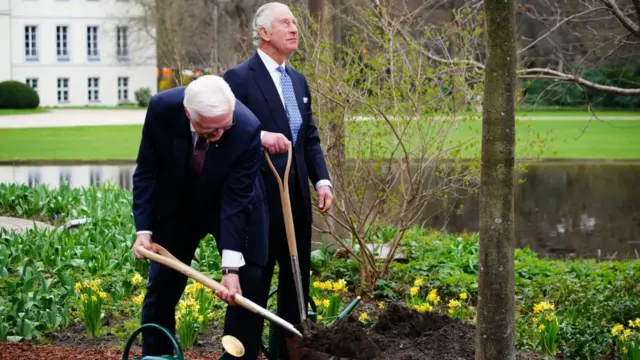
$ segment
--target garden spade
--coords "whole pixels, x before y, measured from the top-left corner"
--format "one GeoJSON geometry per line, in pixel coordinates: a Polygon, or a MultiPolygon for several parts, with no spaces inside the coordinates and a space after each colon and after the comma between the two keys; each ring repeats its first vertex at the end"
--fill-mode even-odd
{"type": "MultiPolygon", "coordinates": [[[[225,286],[185,264],[176,258],[161,245],[154,243],[157,253],[152,252],[141,246],[137,246],[137,251],[144,256],[149,259],[174,269],[179,272],[213,290],[229,291],[225,286]]],[[[290,323],[248,299],[239,294],[234,294],[234,302],[244,308],[265,318],[279,325],[301,339],[303,335],[290,323]]],[[[234,342],[236,347],[238,342],[225,340],[225,344],[234,342]]]]}
{"type": "Polygon", "coordinates": [[[265,155],[268,163],[278,183],[279,187],[283,214],[289,251],[291,260],[292,271],[297,295],[298,305],[301,321],[305,320],[307,315],[306,304],[303,293],[301,272],[299,264],[297,246],[289,194],[289,184],[288,180],[292,157],[292,148],[290,143],[288,147],[288,158],[283,180],[281,179],[270,158],[269,154],[265,150],[265,155]]]}

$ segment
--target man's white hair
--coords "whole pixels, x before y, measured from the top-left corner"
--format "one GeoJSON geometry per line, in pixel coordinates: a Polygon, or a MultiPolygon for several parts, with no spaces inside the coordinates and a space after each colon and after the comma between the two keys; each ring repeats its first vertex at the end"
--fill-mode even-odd
{"type": "Polygon", "coordinates": [[[209,118],[223,115],[234,111],[236,99],[229,85],[222,77],[215,75],[204,75],[191,82],[186,88],[184,97],[183,104],[192,119],[197,122],[200,116],[209,118]]]}
{"type": "Polygon", "coordinates": [[[262,40],[259,31],[259,27],[264,27],[267,31],[271,31],[271,26],[274,20],[274,10],[278,8],[284,7],[288,9],[288,6],[282,3],[278,2],[271,2],[261,6],[257,11],[254,17],[252,26],[253,38],[253,42],[255,46],[259,46],[262,40]]]}

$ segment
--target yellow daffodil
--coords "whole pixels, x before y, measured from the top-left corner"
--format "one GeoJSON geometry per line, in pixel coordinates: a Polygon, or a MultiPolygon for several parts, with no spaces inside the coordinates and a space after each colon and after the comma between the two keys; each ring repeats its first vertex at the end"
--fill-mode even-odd
{"type": "Polygon", "coordinates": [[[132,299],[135,304],[139,305],[143,303],[144,299],[144,295],[142,294],[140,294],[132,299]]]}
{"type": "Polygon", "coordinates": [[[427,299],[435,305],[438,305],[439,301],[440,303],[440,298],[437,294],[437,289],[432,289],[429,293],[427,297],[427,299]]]}
{"type": "Polygon", "coordinates": [[[614,337],[615,336],[620,332],[623,330],[624,330],[624,326],[621,324],[617,324],[612,328],[611,333],[614,337]]]}
{"type": "Polygon", "coordinates": [[[369,320],[369,317],[367,313],[365,312],[361,314],[359,319],[363,322],[367,320],[368,318],[369,320]]]}
{"type": "Polygon", "coordinates": [[[542,312],[546,310],[553,310],[555,309],[553,304],[551,304],[545,301],[543,301],[539,303],[534,305],[534,314],[536,314],[542,312]]]}
{"type": "Polygon", "coordinates": [[[415,296],[418,292],[419,291],[419,287],[412,287],[410,290],[410,292],[411,296],[415,296]]]}
{"type": "Polygon", "coordinates": [[[144,281],[144,280],[140,274],[136,272],[134,276],[132,277],[131,281],[133,285],[137,285],[143,283],[144,281]]]}

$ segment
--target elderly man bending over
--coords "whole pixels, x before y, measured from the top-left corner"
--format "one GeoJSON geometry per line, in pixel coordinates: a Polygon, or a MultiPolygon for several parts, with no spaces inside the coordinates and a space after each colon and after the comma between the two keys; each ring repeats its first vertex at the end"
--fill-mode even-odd
{"type": "MultiPolygon", "coordinates": [[[[133,212],[137,233],[133,253],[139,259],[145,258],[134,249],[140,245],[153,252],[155,243],[160,244],[185,264],[189,264],[201,239],[212,233],[222,257],[222,284],[229,288],[229,293],[215,293],[228,304],[224,332],[235,336],[245,345],[247,356],[256,359],[259,348],[262,319],[233,303],[233,294],[240,293],[262,306],[267,305],[255,295],[261,278],[261,269],[268,259],[268,216],[264,186],[258,169],[263,155],[260,141],[261,125],[253,113],[237,100],[226,82],[219,76],[202,76],[185,87],[174,88],[153,95],[146,114],[133,182],[133,212]]],[[[142,323],[157,323],[175,332],[175,308],[186,286],[187,278],[179,272],[151,261],[147,290],[142,309],[142,323]]],[[[160,355],[173,353],[170,344],[158,331],[143,332],[143,355],[160,355]]]]}

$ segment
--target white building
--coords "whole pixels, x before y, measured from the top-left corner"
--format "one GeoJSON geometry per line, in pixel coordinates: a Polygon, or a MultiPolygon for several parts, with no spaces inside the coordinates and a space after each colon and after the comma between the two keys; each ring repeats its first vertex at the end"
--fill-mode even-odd
{"type": "Polygon", "coordinates": [[[137,0],[0,0],[0,49],[5,49],[0,55],[0,81],[11,79],[27,83],[39,92],[41,106],[113,106],[125,102],[136,102],[134,92],[141,88],[149,88],[152,94],[157,92],[156,44],[151,35],[141,27],[143,11],[137,0]]]}

